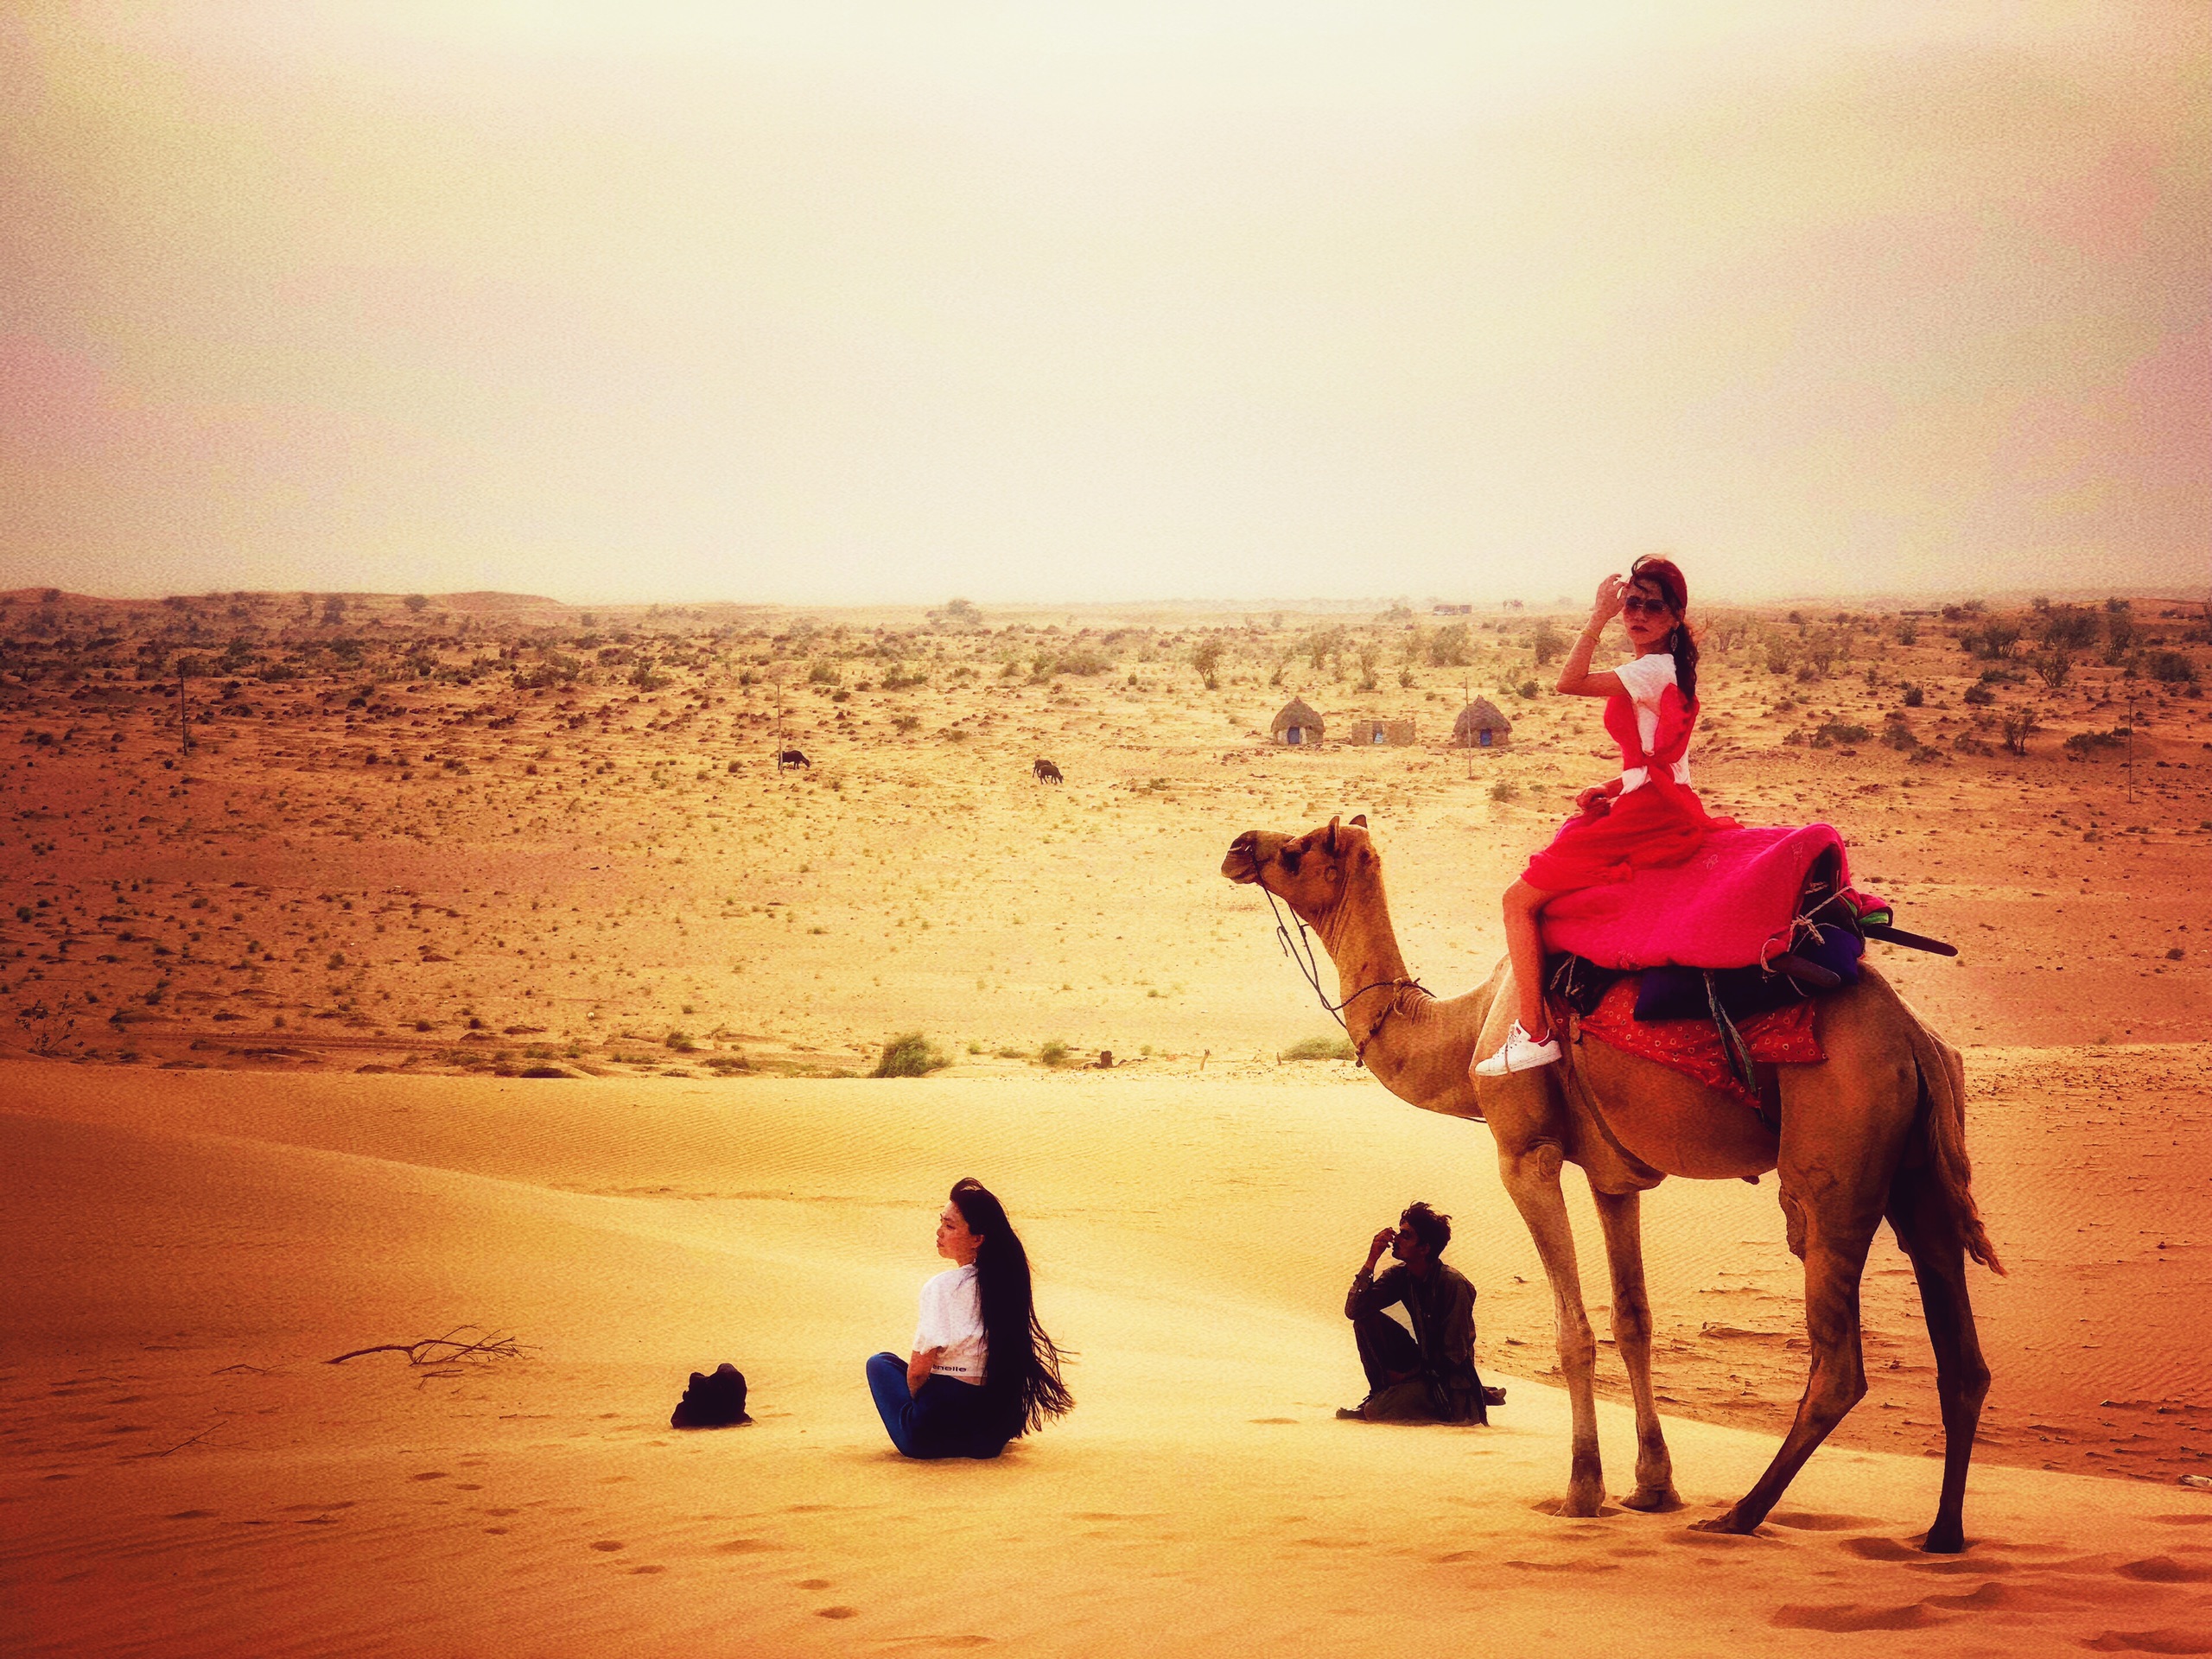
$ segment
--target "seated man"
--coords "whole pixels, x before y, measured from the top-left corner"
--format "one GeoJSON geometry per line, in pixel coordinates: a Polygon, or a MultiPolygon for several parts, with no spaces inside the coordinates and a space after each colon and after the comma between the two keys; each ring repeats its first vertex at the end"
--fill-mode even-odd
{"type": "Polygon", "coordinates": [[[1379,1230],[1346,1298],[1345,1315],[1354,1325],[1358,1351],[1370,1389],[1360,1407],[1338,1409],[1338,1417],[1373,1421],[1487,1422],[1484,1388],[1473,1363],[1475,1288],[1465,1276],[1438,1259],[1451,1238],[1450,1218],[1416,1201],[1403,1212],[1396,1227],[1379,1230]],[[1412,1333],[1383,1310],[1402,1302],[1411,1321],[1412,1333]],[[1377,1279],[1374,1266],[1387,1248],[1396,1262],[1377,1279]]]}

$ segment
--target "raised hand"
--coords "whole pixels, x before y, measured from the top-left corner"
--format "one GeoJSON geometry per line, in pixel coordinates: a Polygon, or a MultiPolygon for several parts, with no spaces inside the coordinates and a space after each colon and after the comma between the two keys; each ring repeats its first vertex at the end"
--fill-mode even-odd
{"type": "Polygon", "coordinates": [[[1609,621],[1621,612],[1623,598],[1628,587],[1626,579],[1621,573],[1614,573],[1602,579],[1598,587],[1593,605],[1592,621],[1600,626],[1609,621]]]}

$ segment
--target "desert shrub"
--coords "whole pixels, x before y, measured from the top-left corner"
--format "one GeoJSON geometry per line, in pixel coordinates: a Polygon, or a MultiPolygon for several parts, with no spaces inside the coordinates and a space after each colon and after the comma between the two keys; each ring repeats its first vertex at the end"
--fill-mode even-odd
{"type": "Polygon", "coordinates": [[[2024,756],[2027,753],[2027,739],[2041,728],[2031,709],[2024,707],[2008,711],[2001,719],[2000,730],[2005,749],[2012,754],[2024,756]]]}
{"type": "Polygon", "coordinates": [[[695,1039],[681,1030],[671,1030],[664,1039],[664,1046],[673,1051],[683,1052],[693,1052],[697,1051],[699,1046],[695,1039]]]}
{"type": "Polygon", "coordinates": [[[2177,651],[2163,650],[2148,652],[2144,660],[2144,671],[2152,679],[2168,683],[2194,683],[2198,677],[2195,665],[2186,655],[2177,651]]]}
{"type": "Polygon", "coordinates": [[[1040,1045],[1034,1057],[1036,1062],[1051,1069],[1062,1069],[1074,1063],[1075,1058],[1069,1046],[1064,1041],[1055,1039],[1040,1045]]]}
{"type": "Polygon", "coordinates": [[[2049,648],[2069,652],[2086,649],[2095,642],[2101,631],[2099,616],[2091,611],[2063,606],[2048,613],[2042,620],[2039,631],[2043,643],[2049,648]]]}
{"type": "Polygon", "coordinates": [[[841,682],[841,671],[836,663],[826,658],[817,658],[810,664],[806,679],[810,684],[836,686],[841,682]]]}
{"type": "Polygon", "coordinates": [[[1355,1058],[1355,1051],[1350,1041],[1341,1036],[1318,1036],[1302,1039],[1282,1051],[1279,1058],[1285,1061],[1351,1060],[1355,1058]]]}
{"type": "Polygon", "coordinates": [[[2079,756],[2087,757],[2106,749],[2119,747],[2126,742],[2125,730],[2115,729],[2111,731],[2088,730],[2072,734],[2064,741],[2063,747],[2066,752],[2079,756]]]}
{"type": "Polygon", "coordinates": [[[1492,782],[1488,791],[1489,798],[1494,802],[1509,803],[1517,798],[1521,792],[1519,785],[1512,779],[1501,778],[1492,782]]]}
{"type": "Polygon", "coordinates": [[[2021,637],[2021,629],[2015,624],[1992,620],[1977,633],[1970,631],[1961,635],[1961,644],[1973,641],[1971,648],[1977,654],[1993,661],[2003,660],[2010,656],[2021,637]]]}
{"type": "Polygon", "coordinates": [[[1439,668],[1465,666],[1472,663],[1473,651],[1470,628],[1466,623],[1454,622],[1438,630],[1427,641],[1431,664],[1439,668]]]}
{"type": "Polygon", "coordinates": [[[1815,730],[1812,740],[1813,747],[1827,747],[1832,744],[1856,744],[1866,741],[1872,734],[1866,727],[1853,722],[1830,721],[1821,723],[1815,730]]]}
{"type": "Polygon", "coordinates": [[[1994,702],[1994,695],[1986,683],[1979,683],[1968,687],[1963,694],[1963,701],[1969,705],[1986,706],[1994,702]]]}
{"type": "Polygon", "coordinates": [[[1904,706],[1910,708],[1922,707],[1924,702],[1924,691],[1919,685],[1909,684],[1903,688],[1902,700],[1904,706]]]}
{"type": "Polygon", "coordinates": [[[1909,753],[1918,747],[1918,741],[1910,726],[1898,719],[1887,725],[1883,734],[1883,741],[1889,748],[1909,753]]]}
{"type": "Polygon", "coordinates": [[[1531,636],[1535,663],[1539,668],[1546,665],[1563,654],[1567,649],[1567,639],[1547,617],[1537,621],[1531,636]]]}
{"type": "Polygon", "coordinates": [[[702,1063],[709,1070],[721,1076],[749,1072],[753,1069],[748,1058],[741,1053],[727,1053],[710,1056],[702,1063]]]}
{"type": "Polygon", "coordinates": [[[1523,682],[1517,687],[1517,696],[1525,700],[1532,700],[1539,695],[1539,686],[1533,678],[1523,682]]]}
{"type": "Polygon", "coordinates": [[[925,1077],[951,1064],[949,1057],[932,1045],[919,1031],[896,1035],[886,1044],[871,1077],[880,1078],[925,1077]]]}
{"type": "Polygon", "coordinates": [[[2031,665],[2050,690],[2061,689],[2069,677],[2073,661],[2070,652],[2063,648],[2054,645],[2030,658],[2031,665]]]}
{"type": "Polygon", "coordinates": [[[1917,644],[1918,628],[1916,620],[1907,619],[1900,623],[1896,636],[1900,645],[1910,647],[1917,644]]]}
{"type": "Polygon", "coordinates": [[[1217,676],[1219,665],[1225,650],[1224,643],[1217,638],[1209,637],[1201,640],[1194,648],[1192,653],[1192,664],[1208,690],[1217,689],[1217,676]]]}
{"type": "Polygon", "coordinates": [[[1088,646],[1079,646],[1059,655],[1056,671],[1080,677],[1094,677],[1108,671],[1112,666],[1110,660],[1097,650],[1088,646]]]}

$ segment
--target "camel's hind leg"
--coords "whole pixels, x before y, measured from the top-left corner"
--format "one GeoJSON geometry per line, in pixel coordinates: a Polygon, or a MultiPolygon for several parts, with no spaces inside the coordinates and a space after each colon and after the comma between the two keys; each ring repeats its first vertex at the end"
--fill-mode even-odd
{"type": "Polygon", "coordinates": [[[1860,1335],[1859,1290],[1866,1257],[1885,1208],[1915,1113],[1917,1079],[1910,1057],[1853,1052],[1856,1033],[1832,1023],[1824,1037],[1832,1058],[1824,1065],[1784,1067],[1779,1175],[1790,1246],[1805,1262],[1807,1332],[1811,1350],[1810,1376],[1792,1424],[1769,1469],[1727,1513],[1699,1525],[1707,1530],[1748,1534],[1763,1521],[1809,1456],[1866,1392],[1860,1335]]]}
{"type": "Polygon", "coordinates": [[[1554,1292],[1559,1358],[1571,1400],[1573,1446],[1569,1489],[1560,1514],[1576,1518],[1598,1515],[1605,1495],[1594,1404],[1595,1341],[1580,1290],[1575,1247],[1560,1183],[1564,1157],[1558,1145],[1544,1141],[1512,1153],[1499,1147],[1503,1181],[1530,1231],[1554,1292]]]}
{"type": "Polygon", "coordinates": [[[1612,1291],[1612,1329],[1617,1346],[1627,1370],[1635,1408],[1638,1444],[1635,1491],[1620,1500],[1626,1508],[1646,1511],[1670,1510],[1681,1506],[1672,1481],[1670,1455],[1656,1407],[1650,1376],[1651,1320],[1641,1249],[1639,1192],[1609,1193],[1592,1191],[1605,1240],[1612,1291]]]}
{"type": "Polygon", "coordinates": [[[1965,1249],[1954,1204],[1940,1182],[1922,1168],[1901,1171],[1891,1198],[1889,1217],[1897,1238],[1914,1266],[1937,1367],[1939,1395],[1946,1440],[1943,1478],[1937,1516],[1923,1547],[1930,1553],[1955,1554],[1963,1548],[1962,1510],[1968,1465],[1991,1376],[1980,1350],[1965,1276],[1965,1249]]]}

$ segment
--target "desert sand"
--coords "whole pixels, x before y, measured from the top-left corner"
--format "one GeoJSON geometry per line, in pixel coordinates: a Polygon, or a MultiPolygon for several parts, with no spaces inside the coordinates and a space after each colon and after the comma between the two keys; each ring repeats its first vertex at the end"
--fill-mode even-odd
{"type": "MultiPolygon", "coordinates": [[[[1558,1520],[1567,1441],[1541,1273],[1497,1183],[1485,1129],[1407,1109],[1344,1061],[1281,1057],[1334,1031],[1277,950],[1260,899],[1214,874],[1233,834],[1365,811],[1382,844],[1408,957],[1440,994],[1473,983],[1499,949],[1494,896],[1575,788],[1605,774],[1590,709],[1517,691],[1535,673],[1535,617],[1352,617],[599,615],[497,596],[217,596],[144,607],[28,592],[0,611],[0,778],[6,779],[0,1197],[7,1217],[5,1636],[27,1653],[579,1653],[685,1642],[712,1650],[1349,1651],[1388,1641],[1591,1650],[2212,1651],[2212,1495],[2175,1482],[2212,1467],[2206,1360],[2212,785],[2202,616],[2142,596],[2049,685],[1984,612],[1716,617],[1698,779],[1709,801],[1746,819],[1829,818],[1906,926],[1960,943],[1957,961],[1885,951],[1884,969],[1967,1056],[1978,1197],[2012,1274],[1974,1280],[1994,1381],[1957,1560],[1911,1550],[1934,1506],[1934,1390],[1909,1274],[1885,1236],[1866,1282],[1872,1391],[1756,1538],[1690,1533],[1764,1465],[1802,1382],[1797,1295],[1771,1185],[1669,1183],[1644,1201],[1658,1354],[1684,1513],[1558,1520]],[[905,1344],[943,1191],[962,1173],[991,1182],[1026,1231],[1079,1408],[994,1465],[921,1468],[890,1453],[859,1380],[866,1354],[905,1344]],[[1340,1299],[1368,1235],[1418,1195],[1459,1218],[1452,1257],[1481,1287],[1479,1360],[1511,1397],[1490,1429],[1380,1428],[1332,1420],[1361,1387],[1340,1299]],[[1330,719],[1413,718],[1412,747],[1270,747],[1268,720],[1296,691],[1330,719]],[[753,1381],[754,1426],[688,1436],[664,1427],[686,1373],[726,1358],[753,1381]],[[468,1326],[521,1351],[443,1366],[334,1354],[468,1326]],[[1508,710],[1511,745],[1471,756],[1443,745],[1466,688],[1508,710]],[[951,1062],[931,1078],[863,1078],[888,1037],[918,1030],[951,1062]],[[2038,716],[2011,753],[2004,718],[2038,716]]],[[[1631,1445],[1624,1409],[1607,1408],[1608,1476],[1620,1491],[1631,1445]]]]}

